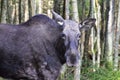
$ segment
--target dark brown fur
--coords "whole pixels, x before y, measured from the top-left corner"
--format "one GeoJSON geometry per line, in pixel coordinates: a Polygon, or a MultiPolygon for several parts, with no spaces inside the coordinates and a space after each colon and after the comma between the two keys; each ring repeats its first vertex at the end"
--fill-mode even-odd
{"type": "Polygon", "coordinates": [[[17,80],[56,80],[59,74],[61,66],[66,62],[68,66],[77,66],[78,62],[78,61],[80,58],[80,54],[78,50],[80,35],[81,35],[80,30],[84,28],[82,27],[89,28],[90,28],[92,24],[96,23],[95,22],[95,19],[88,19],[79,24],[77,22],[70,20],[64,20],[61,16],[54,12],[53,13],[53,17],[55,18],[54,20],[44,15],[37,15],[31,18],[26,22],[18,25],[2,24],[0,26],[0,76],[6,78],[17,80]]]}
{"type": "Polygon", "coordinates": [[[56,52],[54,45],[56,43],[54,43],[57,39],[60,33],[60,31],[57,27],[57,24],[51,19],[44,15],[38,15],[31,18],[31,19],[24,23],[19,25],[11,25],[1,24],[0,27],[0,76],[7,78],[10,78],[18,80],[20,79],[29,80],[56,80],[57,77],[59,73],[60,68],[62,64],[57,55],[56,52]]]}

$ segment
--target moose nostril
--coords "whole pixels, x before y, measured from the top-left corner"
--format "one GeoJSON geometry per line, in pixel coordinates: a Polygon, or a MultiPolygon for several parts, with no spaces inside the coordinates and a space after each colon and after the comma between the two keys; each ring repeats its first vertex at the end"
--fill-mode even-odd
{"type": "Polygon", "coordinates": [[[77,57],[75,55],[71,55],[70,57],[70,61],[72,64],[76,64],[77,61],[77,57]]]}

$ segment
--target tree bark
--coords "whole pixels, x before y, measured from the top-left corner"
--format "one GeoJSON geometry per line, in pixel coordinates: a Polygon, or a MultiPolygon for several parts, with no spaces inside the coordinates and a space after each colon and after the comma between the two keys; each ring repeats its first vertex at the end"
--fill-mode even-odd
{"type": "Polygon", "coordinates": [[[23,13],[24,11],[23,15],[24,13],[23,18],[24,20],[22,21],[27,21],[29,18],[29,14],[28,10],[29,12],[28,7],[28,0],[24,0],[24,8],[23,13]]]}
{"type": "Polygon", "coordinates": [[[77,5],[77,0],[73,0],[71,1],[72,7],[72,12],[73,16],[72,19],[78,22],[79,22],[79,18],[78,11],[78,5],[77,7],[78,3],[77,5]]]}
{"type": "Polygon", "coordinates": [[[1,9],[2,7],[1,12],[1,23],[6,23],[7,21],[6,22],[7,16],[6,18],[7,13],[6,15],[7,11],[7,0],[2,0],[1,5],[2,3],[1,7],[2,5],[1,9]]]}
{"type": "Polygon", "coordinates": [[[63,6],[64,2],[64,0],[54,0],[54,11],[61,15],[63,15],[64,10],[63,6]]]}
{"type": "Polygon", "coordinates": [[[51,0],[49,0],[47,4],[48,4],[47,15],[52,18],[52,13],[51,12],[53,4],[53,1],[51,0]]]}
{"type": "Polygon", "coordinates": [[[15,0],[17,1],[14,1],[15,7],[14,12],[15,10],[15,13],[14,16],[15,14],[13,24],[19,24],[19,10],[18,12],[19,8],[19,0],[15,0]]]}
{"type": "Polygon", "coordinates": [[[97,63],[96,61],[97,64],[98,69],[100,66],[100,62],[101,50],[101,46],[100,41],[101,43],[100,39],[100,35],[101,25],[101,15],[100,8],[101,8],[98,2],[98,0],[96,0],[96,6],[97,10],[96,13],[97,11],[96,17],[97,21],[96,19],[97,32],[97,51],[98,49],[97,56],[97,63]]]}
{"type": "Polygon", "coordinates": [[[108,3],[107,3],[109,5],[109,14],[108,14],[109,16],[108,15],[107,30],[106,30],[106,45],[105,46],[106,61],[107,61],[107,64],[106,67],[111,69],[113,67],[113,18],[115,17],[113,16],[114,15],[113,6],[114,6],[114,0],[108,0],[108,3]],[[109,3],[109,4],[108,3],[109,3]]]}
{"type": "Polygon", "coordinates": [[[42,13],[42,0],[36,0],[36,13],[38,14],[42,13]]]}
{"type": "Polygon", "coordinates": [[[36,9],[36,0],[28,0],[29,12],[29,17],[31,17],[35,15],[36,9]]]}
{"type": "MultiPolygon", "coordinates": [[[[93,67],[93,71],[95,71],[95,68],[94,68],[96,64],[96,55],[94,54],[96,54],[94,49],[95,41],[96,43],[95,32],[93,28],[91,30],[91,34],[87,34],[90,35],[91,47],[92,57],[93,67]]],[[[90,0],[90,6],[89,17],[96,18],[96,14],[95,5],[95,0],[90,0]]]]}
{"type": "Polygon", "coordinates": [[[65,19],[69,19],[69,14],[70,16],[69,12],[70,13],[69,9],[69,5],[70,1],[69,0],[65,0],[65,19]]]}
{"type": "Polygon", "coordinates": [[[118,60],[119,56],[118,58],[119,50],[119,44],[120,30],[120,15],[119,17],[120,13],[120,1],[118,1],[117,3],[116,1],[116,5],[118,2],[118,12],[117,17],[114,18],[117,18],[117,24],[116,22],[117,26],[116,24],[115,37],[115,46],[114,51],[115,49],[114,56],[114,70],[117,71],[118,69],[118,64],[119,58],[118,60]]]}
{"type": "Polygon", "coordinates": [[[7,22],[9,23],[13,23],[14,12],[13,9],[14,11],[13,7],[14,9],[13,1],[12,0],[8,0],[7,3],[7,18],[8,16],[7,22]]]}

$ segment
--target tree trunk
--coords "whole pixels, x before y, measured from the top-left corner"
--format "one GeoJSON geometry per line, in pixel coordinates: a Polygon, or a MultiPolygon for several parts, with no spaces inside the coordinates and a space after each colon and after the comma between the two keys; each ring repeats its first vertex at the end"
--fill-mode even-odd
{"type": "Polygon", "coordinates": [[[117,18],[117,24],[116,22],[117,26],[116,24],[115,37],[115,48],[114,51],[115,49],[114,56],[114,70],[117,71],[118,69],[118,63],[119,59],[118,61],[119,48],[119,43],[120,31],[119,32],[120,28],[120,15],[119,17],[120,13],[120,1],[117,1],[116,4],[118,3],[119,8],[118,6],[118,12],[117,17],[114,18],[117,18]]]}
{"type": "Polygon", "coordinates": [[[38,14],[42,13],[42,0],[36,0],[36,13],[38,14]]]}
{"type": "Polygon", "coordinates": [[[69,11],[69,5],[70,1],[69,0],[65,0],[65,19],[69,19],[69,14],[70,16],[69,11]]]}
{"type": "Polygon", "coordinates": [[[71,1],[72,7],[72,15],[73,13],[72,19],[78,22],[79,22],[79,18],[78,11],[77,0],[73,0],[71,1]]]}
{"type": "Polygon", "coordinates": [[[52,16],[51,10],[53,5],[53,1],[51,0],[49,0],[47,4],[48,4],[47,14],[49,17],[53,17],[52,16]]]}
{"type": "Polygon", "coordinates": [[[6,22],[7,16],[6,18],[7,13],[6,15],[7,11],[7,0],[2,0],[1,3],[1,9],[2,7],[1,12],[1,23],[6,23],[7,21],[6,22]]]}
{"type": "Polygon", "coordinates": [[[54,11],[61,15],[63,15],[64,10],[63,7],[64,0],[54,0],[54,11]]]}
{"type": "Polygon", "coordinates": [[[24,13],[23,18],[24,20],[22,21],[27,21],[29,18],[29,14],[28,10],[29,12],[28,7],[28,0],[24,0],[24,6],[23,10],[24,8],[23,13],[24,11],[23,15],[24,13]]]}
{"type": "Polygon", "coordinates": [[[19,22],[19,10],[18,12],[19,8],[19,0],[15,0],[17,1],[14,1],[15,7],[14,11],[15,9],[15,13],[14,16],[15,14],[13,24],[18,24],[19,22]]]}
{"type": "Polygon", "coordinates": [[[113,6],[114,6],[114,0],[108,0],[108,3],[107,4],[109,5],[109,15],[108,15],[107,29],[106,29],[106,45],[105,46],[106,61],[107,61],[107,65],[106,66],[107,66],[107,68],[110,68],[111,69],[113,67],[113,19],[114,18],[113,15],[114,15],[113,6]],[[109,4],[108,3],[109,3],[109,4]]]}
{"type": "Polygon", "coordinates": [[[12,0],[8,0],[7,3],[7,18],[8,16],[7,22],[9,23],[13,23],[14,11],[13,7],[14,9],[13,1],[12,0]]]}
{"type": "Polygon", "coordinates": [[[97,32],[97,51],[98,49],[97,56],[97,66],[99,69],[100,65],[100,62],[101,50],[100,37],[100,33],[101,27],[100,29],[101,25],[101,17],[100,6],[98,2],[98,0],[96,0],[96,6],[97,10],[96,13],[97,11],[96,17],[97,21],[96,19],[97,32]]]}
{"type": "MultiPolygon", "coordinates": [[[[102,24],[101,24],[100,39],[101,39],[101,42],[100,43],[101,43],[101,53],[103,54],[101,55],[101,60],[104,60],[105,59],[105,54],[104,53],[105,53],[105,30],[106,30],[106,19],[107,19],[107,15],[106,15],[107,13],[106,12],[107,10],[106,10],[107,8],[106,8],[107,7],[105,3],[106,3],[106,0],[102,0],[100,7],[101,6],[101,22],[102,24]],[[105,14],[106,13],[106,14],[105,14]]],[[[103,61],[102,62],[103,62],[103,61]]]]}
{"type": "Polygon", "coordinates": [[[27,0],[26,1],[24,0],[19,0],[19,23],[25,22],[24,21],[25,15],[25,11],[26,9],[24,8],[27,8],[25,4],[27,0]]]}
{"type": "Polygon", "coordinates": [[[35,5],[36,1],[37,0],[28,0],[29,12],[29,17],[33,17],[31,16],[35,15],[36,11],[36,3],[35,5]]]}
{"type": "MultiPolygon", "coordinates": [[[[93,28],[92,27],[90,36],[91,46],[92,57],[93,67],[93,71],[95,71],[95,68],[94,68],[96,64],[96,58],[95,54],[96,54],[94,49],[95,41],[96,43],[95,32],[93,28]]],[[[96,14],[95,5],[95,0],[90,0],[90,6],[89,17],[96,18],[96,14]]]]}

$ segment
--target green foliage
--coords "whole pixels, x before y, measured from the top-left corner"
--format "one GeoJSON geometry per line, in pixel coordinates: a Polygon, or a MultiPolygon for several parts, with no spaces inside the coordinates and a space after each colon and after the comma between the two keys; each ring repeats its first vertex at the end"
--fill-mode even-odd
{"type": "Polygon", "coordinates": [[[67,67],[66,72],[63,74],[59,76],[58,80],[74,80],[74,69],[72,68],[67,67]]]}
{"type": "MultiPolygon", "coordinates": [[[[120,71],[115,71],[110,69],[104,68],[106,67],[101,67],[97,69],[96,67],[96,71],[93,71],[93,66],[88,66],[90,67],[82,67],[81,75],[81,79],[79,80],[120,80],[120,71]]],[[[74,69],[72,68],[67,68],[67,69],[64,75],[61,75],[58,80],[74,80],[74,69]]]]}
{"type": "Polygon", "coordinates": [[[87,18],[88,14],[89,14],[90,4],[90,0],[78,0],[78,8],[79,16],[80,20],[82,20],[86,18],[87,18]]]}
{"type": "Polygon", "coordinates": [[[95,72],[94,70],[93,72],[92,67],[88,67],[90,68],[84,68],[84,72],[83,70],[81,77],[81,80],[120,80],[120,71],[115,71],[108,69],[107,69],[103,67],[98,69],[97,68],[95,72]]]}

